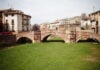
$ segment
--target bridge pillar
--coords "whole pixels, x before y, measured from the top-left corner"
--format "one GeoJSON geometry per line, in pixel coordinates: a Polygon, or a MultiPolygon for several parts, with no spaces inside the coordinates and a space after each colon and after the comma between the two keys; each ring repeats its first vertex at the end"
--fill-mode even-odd
{"type": "Polygon", "coordinates": [[[66,31],[66,36],[65,43],[72,43],[76,42],[76,35],[75,31],[66,31]]]}
{"type": "Polygon", "coordinates": [[[33,39],[33,43],[40,42],[41,42],[41,32],[39,31],[34,31],[34,34],[33,37],[34,35],[33,39]]]}

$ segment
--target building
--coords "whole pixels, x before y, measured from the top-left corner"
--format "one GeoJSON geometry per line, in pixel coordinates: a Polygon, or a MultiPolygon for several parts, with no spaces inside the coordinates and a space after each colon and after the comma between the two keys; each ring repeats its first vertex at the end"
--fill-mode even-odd
{"type": "Polygon", "coordinates": [[[80,20],[81,20],[80,16],[75,16],[77,17],[68,18],[57,20],[55,20],[57,21],[50,25],[53,25],[53,29],[55,26],[55,29],[57,29],[60,30],[58,29],[65,30],[74,30],[72,29],[76,30],[75,29],[79,30],[80,28],[80,20]]]}
{"type": "Polygon", "coordinates": [[[94,33],[99,34],[100,34],[100,11],[95,11],[97,12],[90,13],[89,15],[91,22],[91,28],[94,33]]]}
{"type": "Polygon", "coordinates": [[[57,30],[55,31],[64,30],[80,30],[80,23],[81,25],[80,20],[81,20],[80,16],[76,16],[76,17],[69,18],[61,19],[55,21],[51,23],[44,23],[39,26],[43,29],[44,29],[57,30]]]}
{"type": "Polygon", "coordinates": [[[100,11],[96,11],[96,12],[91,13],[87,16],[85,15],[84,17],[86,18],[82,18],[81,23],[81,28],[84,30],[92,30],[90,31],[96,34],[100,34],[100,11]]]}
{"type": "Polygon", "coordinates": [[[84,30],[91,30],[91,21],[88,15],[84,14],[82,14],[81,17],[81,29],[84,30]]]}
{"type": "Polygon", "coordinates": [[[48,30],[49,28],[49,24],[51,23],[47,22],[43,22],[45,23],[40,24],[40,30],[48,30]]]}
{"type": "Polygon", "coordinates": [[[58,30],[65,30],[76,31],[74,30],[79,31],[83,30],[81,31],[86,30],[87,30],[95,34],[100,34],[100,11],[96,11],[96,12],[91,13],[87,15],[85,13],[80,16],[71,17],[71,18],[60,19],[53,22],[52,23],[42,24],[42,27],[44,27],[44,29],[56,30],[60,31],[58,30]]]}
{"type": "Polygon", "coordinates": [[[30,23],[31,16],[26,14],[19,10],[15,10],[10,8],[11,9],[8,9],[0,10],[0,32],[10,32],[8,31],[13,32],[17,32],[15,33],[26,31],[30,31],[31,30],[30,23]]]}
{"type": "Polygon", "coordinates": [[[0,32],[4,31],[3,30],[3,22],[2,19],[3,21],[2,11],[0,11],[0,32]]]}

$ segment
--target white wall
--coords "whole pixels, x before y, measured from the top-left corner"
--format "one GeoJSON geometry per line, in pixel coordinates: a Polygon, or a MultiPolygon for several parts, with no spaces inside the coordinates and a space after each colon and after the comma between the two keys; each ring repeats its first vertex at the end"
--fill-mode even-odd
{"type": "Polygon", "coordinates": [[[22,22],[23,18],[22,20],[22,15],[17,15],[17,18],[18,30],[20,33],[22,30],[22,22]]]}
{"type": "Polygon", "coordinates": [[[91,25],[91,24],[90,20],[85,20],[87,21],[83,20],[81,22],[81,27],[85,27],[87,24],[90,25],[91,25]]]}
{"type": "Polygon", "coordinates": [[[23,18],[22,20],[22,15],[16,14],[13,15],[15,16],[9,15],[7,17],[4,15],[3,14],[4,19],[3,17],[3,23],[6,23],[6,20],[8,20],[9,26],[9,30],[12,31],[12,18],[14,21],[14,28],[15,32],[21,32],[22,30],[22,22],[23,18]]]}
{"type": "MultiPolygon", "coordinates": [[[[23,14],[14,14],[14,16],[10,15],[10,14],[7,16],[4,15],[4,12],[3,14],[3,22],[5,25],[6,21],[7,20],[8,20],[9,28],[10,31],[12,31],[12,18],[14,21],[14,28],[15,32],[21,32],[23,30],[22,27],[22,22],[27,23],[26,21],[30,20],[29,21],[29,27],[28,25],[29,29],[30,30],[31,30],[30,21],[31,18],[29,18],[29,19],[24,21],[22,15],[23,14]]],[[[24,30],[27,30],[27,26],[25,26],[24,30]]]]}
{"type": "Polygon", "coordinates": [[[3,22],[6,23],[6,20],[8,20],[9,28],[9,30],[12,30],[12,18],[14,21],[14,29],[17,33],[18,29],[18,25],[17,22],[18,24],[17,19],[17,15],[12,16],[12,15],[5,16],[4,14],[3,22]]]}

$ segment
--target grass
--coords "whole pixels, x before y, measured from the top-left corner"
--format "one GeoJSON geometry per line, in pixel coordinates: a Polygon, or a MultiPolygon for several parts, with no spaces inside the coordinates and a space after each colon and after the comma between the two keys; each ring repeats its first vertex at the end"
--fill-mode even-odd
{"type": "Polygon", "coordinates": [[[63,40],[59,37],[57,36],[55,36],[53,37],[49,39],[48,40],[49,36],[46,41],[43,42],[64,42],[64,40],[63,40]]]}
{"type": "Polygon", "coordinates": [[[3,49],[0,50],[0,70],[100,70],[100,44],[86,43],[75,43],[67,44],[59,42],[60,43],[54,42],[47,42],[45,43],[41,43],[29,44],[25,44],[17,46],[15,46],[3,49]]]}

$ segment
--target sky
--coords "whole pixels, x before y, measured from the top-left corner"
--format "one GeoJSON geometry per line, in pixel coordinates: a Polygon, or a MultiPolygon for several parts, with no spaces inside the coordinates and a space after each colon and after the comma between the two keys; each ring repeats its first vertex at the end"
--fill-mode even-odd
{"type": "Polygon", "coordinates": [[[100,0],[0,0],[0,9],[6,9],[11,8],[21,10],[25,13],[30,15],[32,16],[31,20],[31,24],[38,24],[46,22],[52,22],[58,19],[68,18],[76,16],[80,16],[83,12],[84,13],[88,14],[94,11],[100,10],[100,6],[99,3],[100,5],[100,0]]]}

